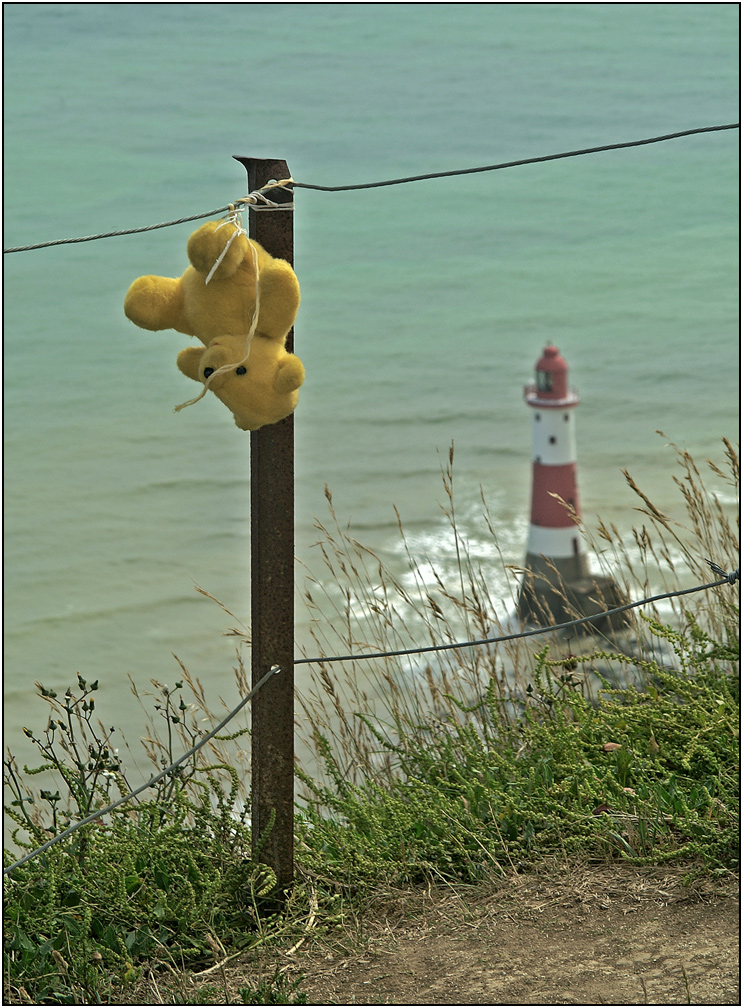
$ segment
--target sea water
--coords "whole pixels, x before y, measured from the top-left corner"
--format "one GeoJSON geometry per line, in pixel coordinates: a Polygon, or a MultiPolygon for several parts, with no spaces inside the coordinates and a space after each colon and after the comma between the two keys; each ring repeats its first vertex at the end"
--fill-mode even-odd
{"type": "MultiPolygon", "coordinates": [[[[508,565],[523,559],[528,521],[531,420],[522,392],[547,341],[560,347],[581,400],[577,420],[581,502],[587,525],[599,514],[628,537],[639,516],[620,470],[627,468],[660,508],[679,516],[672,441],[701,459],[721,456],[720,437],[736,438],[738,397],[737,130],[479,174],[339,194],[296,190],[295,265],[303,291],[295,344],[308,372],[296,416],[296,517],[299,590],[308,569],[323,582],[314,519],[327,520],[326,484],[341,522],[404,579],[412,564],[399,544],[397,507],[419,570],[456,568],[440,469],[453,442],[458,527],[487,571],[493,593],[508,596],[508,565]],[[481,491],[498,534],[499,555],[482,520],[481,491]]],[[[5,4],[5,247],[125,229],[209,211],[246,193],[246,174],[231,155],[283,158],[297,182],[342,185],[475,167],[737,121],[738,111],[737,4],[157,4],[5,4]]],[[[5,743],[22,752],[22,725],[41,730],[46,718],[33,681],[60,690],[82,676],[100,680],[100,715],[136,740],[143,718],[129,687],[176,680],[179,659],[204,682],[215,706],[235,704],[233,620],[195,586],[217,597],[243,624],[249,621],[249,440],[213,395],[175,415],[172,408],[195,393],[174,364],[188,337],[137,329],[122,315],[123,294],[140,274],[181,275],[191,223],[154,232],[5,255],[5,743]]],[[[297,644],[311,648],[300,594],[297,611],[297,644]]]]}

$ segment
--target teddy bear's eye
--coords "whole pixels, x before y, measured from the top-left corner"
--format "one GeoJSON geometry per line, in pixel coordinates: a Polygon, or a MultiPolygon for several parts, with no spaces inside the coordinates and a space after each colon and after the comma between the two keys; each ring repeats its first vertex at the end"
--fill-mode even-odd
{"type": "Polygon", "coordinates": [[[214,369],[210,367],[208,367],[204,369],[204,376],[207,380],[214,372],[214,369]]]}
{"type": "Polygon", "coordinates": [[[241,366],[236,369],[236,374],[241,375],[242,375],[246,374],[247,370],[244,366],[241,366]]]}

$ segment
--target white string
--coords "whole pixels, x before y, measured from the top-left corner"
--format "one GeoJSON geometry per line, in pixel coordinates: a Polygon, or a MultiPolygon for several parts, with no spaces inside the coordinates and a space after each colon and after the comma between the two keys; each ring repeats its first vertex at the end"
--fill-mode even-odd
{"type": "Polygon", "coordinates": [[[294,182],[292,178],[277,181],[272,180],[263,187],[237,200],[236,204],[243,204],[242,208],[236,208],[235,204],[229,204],[230,214],[218,225],[217,230],[229,223],[233,224],[236,229],[225,246],[206,278],[205,285],[209,283],[226,254],[235,237],[241,233],[247,236],[247,232],[242,226],[242,214],[247,206],[256,211],[287,210],[294,210],[294,203],[276,203],[263,194],[266,189],[283,188],[294,182]]]}
{"type": "Polygon", "coordinates": [[[277,210],[286,210],[293,211],[295,208],[293,200],[285,203],[277,203],[271,200],[264,194],[266,190],[271,190],[275,188],[285,188],[287,185],[294,184],[294,179],[290,177],[282,180],[271,180],[266,185],[242,198],[236,201],[238,203],[245,203],[249,205],[251,209],[257,212],[277,210]]]}
{"type": "Polygon", "coordinates": [[[237,209],[231,204],[230,214],[218,225],[217,230],[228,224],[233,224],[235,230],[205,279],[205,285],[209,283],[231,244],[239,234],[245,234],[252,258],[255,277],[255,304],[251,322],[246,336],[245,349],[245,355],[242,360],[236,363],[227,363],[216,370],[206,379],[202,392],[196,397],[175,407],[173,412],[179,412],[185,407],[195,404],[205,396],[213,379],[226,372],[235,370],[243,365],[248,361],[252,342],[257,326],[260,307],[260,295],[261,291],[260,274],[255,247],[242,226],[241,209],[237,209]]]}
{"type": "Polygon", "coordinates": [[[233,224],[235,228],[234,232],[227,242],[218,258],[207,275],[205,281],[205,285],[208,285],[214,274],[224,258],[233,241],[237,236],[242,234],[247,236],[247,232],[242,226],[241,210],[237,210],[233,207],[230,213],[218,226],[215,230],[219,230],[227,224],[233,224]]]}

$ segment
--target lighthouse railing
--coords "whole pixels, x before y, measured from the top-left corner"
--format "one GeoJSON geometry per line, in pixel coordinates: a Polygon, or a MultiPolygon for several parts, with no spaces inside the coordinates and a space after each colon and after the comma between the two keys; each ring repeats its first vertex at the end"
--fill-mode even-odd
{"type": "Polygon", "coordinates": [[[576,389],[570,389],[567,396],[559,399],[545,397],[537,388],[536,384],[524,385],[524,398],[529,405],[538,406],[546,408],[563,408],[577,405],[580,401],[576,389]]]}

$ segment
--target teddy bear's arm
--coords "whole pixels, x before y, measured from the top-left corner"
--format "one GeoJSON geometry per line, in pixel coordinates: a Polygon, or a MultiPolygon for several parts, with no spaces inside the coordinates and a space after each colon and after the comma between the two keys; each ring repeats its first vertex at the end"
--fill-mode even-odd
{"type": "Polygon", "coordinates": [[[125,297],[124,310],[127,317],[141,328],[156,331],[172,328],[185,333],[189,333],[183,313],[183,291],[180,279],[169,278],[149,275],[140,277],[132,283],[125,297]]]}

